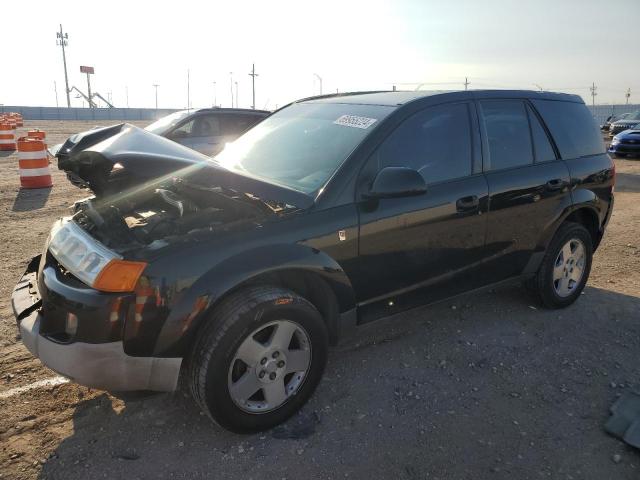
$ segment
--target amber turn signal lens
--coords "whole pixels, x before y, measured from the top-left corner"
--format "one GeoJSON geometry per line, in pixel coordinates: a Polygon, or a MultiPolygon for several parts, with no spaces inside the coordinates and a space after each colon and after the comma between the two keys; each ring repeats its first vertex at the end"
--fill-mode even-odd
{"type": "Polygon", "coordinates": [[[112,292],[130,292],[134,290],[139,278],[147,264],[144,262],[138,262],[119,260],[112,260],[101,270],[93,284],[94,288],[101,291],[112,292]]]}

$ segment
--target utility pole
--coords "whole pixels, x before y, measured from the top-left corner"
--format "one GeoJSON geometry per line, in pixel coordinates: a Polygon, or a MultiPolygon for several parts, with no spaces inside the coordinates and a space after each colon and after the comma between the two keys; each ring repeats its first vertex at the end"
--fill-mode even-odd
{"type": "Polygon", "coordinates": [[[190,102],[190,71],[188,68],[187,73],[187,110],[189,111],[191,107],[190,102]]]}
{"type": "Polygon", "coordinates": [[[238,83],[239,82],[235,81],[235,108],[237,108],[239,107],[238,96],[238,83]]]}
{"type": "Polygon", "coordinates": [[[153,86],[155,89],[155,108],[157,111],[158,107],[158,87],[161,85],[157,84],[153,84],[153,86]]]}
{"type": "Polygon", "coordinates": [[[631,90],[629,87],[625,95],[626,99],[626,105],[630,104],[629,103],[629,99],[631,95],[631,90]]]}
{"type": "Polygon", "coordinates": [[[68,43],[68,33],[64,33],[62,26],[60,23],[60,30],[57,34],[57,45],[61,46],[62,52],[64,70],[65,78],[65,88],[67,103],[68,108],[70,108],[70,102],[68,78],[66,60],[65,47],[68,43]]]}
{"type": "Polygon", "coordinates": [[[231,108],[235,107],[234,106],[234,101],[233,82],[233,72],[230,72],[230,79],[231,97],[231,108]]]}
{"type": "Polygon", "coordinates": [[[255,98],[255,77],[259,75],[255,72],[255,64],[252,64],[252,70],[250,74],[248,75],[252,77],[252,109],[255,109],[255,103],[256,105],[255,98]]]}
{"type": "Polygon", "coordinates": [[[314,76],[319,80],[320,94],[321,96],[322,94],[322,78],[316,73],[314,73],[314,76]]]}
{"type": "Polygon", "coordinates": [[[216,81],[213,81],[213,107],[216,107],[217,105],[216,85],[216,81]]]}
{"type": "Polygon", "coordinates": [[[597,87],[595,84],[595,82],[593,82],[591,87],[590,88],[592,99],[592,106],[595,106],[595,98],[597,94],[597,87]]]}
{"type": "Polygon", "coordinates": [[[56,108],[59,108],[58,97],[57,88],[57,84],[55,80],[54,81],[54,89],[56,101],[56,108]]]}
{"type": "Polygon", "coordinates": [[[464,88],[465,86],[465,91],[469,90],[468,89],[468,85],[471,83],[467,81],[469,80],[467,79],[469,78],[465,77],[464,88]]]}

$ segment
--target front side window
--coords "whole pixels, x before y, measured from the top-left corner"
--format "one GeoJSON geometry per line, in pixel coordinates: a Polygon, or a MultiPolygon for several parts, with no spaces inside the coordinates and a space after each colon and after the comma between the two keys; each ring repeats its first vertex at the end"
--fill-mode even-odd
{"type": "Polygon", "coordinates": [[[467,104],[452,104],[431,107],[415,114],[399,125],[374,153],[373,160],[376,164],[376,171],[388,166],[403,166],[417,170],[423,177],[427,184],[440,182],[470,175],[472,162],[471,153],[471,135],[468,108],[467,104]]]}
{"type": "Polygon", "coordinates": [[[340,103],[310,102],[291,105],[271,115],[225,148],[214,160],[224,168],[246,174],[309,194],[319,191],[355,148],[396,108],[387,106],[340,103]]]}
{"type": "Polygon", "coordinates": [[[195,119],[191,119],[179,127],[173,130],[168,136],[174,139],[187,138],[191,137],[194,127],[195,119]]]}
{"type": "Polygon", "coordinates": [[[217,136],[221,134],[220,121],[218,117],[214,115],[202,115],[204,116],[199,116],[194,119],[192,130],[190,134],[191,137],[206,137],[217,136]]]}
{"type": "Polygon", "coordinates": [[[490,100],[480,102],[481,110],[488,143],[489,155],[489,170],[496,170],[533,164],[533,154],[530,130],[524,103],[518,100],[490,100]]]}
{"type": "Polygon", "coordinates": [[[163,135],[171,128],[178,123],[184,118],[189,115],[189,112],[185,110],[186,111],[181,111],[175,112],[160,119],[145,127],[145,131],[146,130],[159,135],[163,135]]]}

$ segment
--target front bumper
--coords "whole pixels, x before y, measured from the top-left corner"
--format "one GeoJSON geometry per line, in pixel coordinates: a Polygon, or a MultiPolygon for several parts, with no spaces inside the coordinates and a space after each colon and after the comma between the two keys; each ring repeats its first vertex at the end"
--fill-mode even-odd
{"type": "Polygon", "coordinates": [[[14,289],[12,296],[12,307],[17,320],[23,343],[32,354],[41,360],[46,366],[77,383],[91,387],[115,391],[140,390],[173,391],[177,385],[182,358],[135,357],[125,354],[122,341],[102,343],[87,343],[83,342],[61,343],[42,334],[40,326],[43,319],[41,306],[42,302],[37,287],[37,257],[30,264],[27,270],[14,289]]]}
{"type": "Polygon", "coordinates": [[[633,144],[623,143],[619,143],[615,145],[610,145],[608,152],[610,153],[625,154],[640,155],[640,143],[633,144]]]}

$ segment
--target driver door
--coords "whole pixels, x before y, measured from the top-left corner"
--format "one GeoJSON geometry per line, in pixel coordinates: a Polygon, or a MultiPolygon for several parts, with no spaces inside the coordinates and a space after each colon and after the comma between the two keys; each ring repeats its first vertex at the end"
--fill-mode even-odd
{"type": "Polygon", "coordinates": [[[474,162],[474,151],[479,151],[479,134],[470,114],[473,104],[457,103],[430,107],[418,112],[403,121],[383,142],[369,160],[363,171],[358,190],[359,234],[359,272],[352,280],[360,306],[361,322],[455,294],[482,284],[481,266],[485,253],[486,220],[488,191],[487,183],[479,168],[479,161],[474,162]],[[387,166],[409,167],[419,172],[427,184],[427,192],[421,195],[396,198],[366,199],[364,195],[378,171],[387,166]]]}

